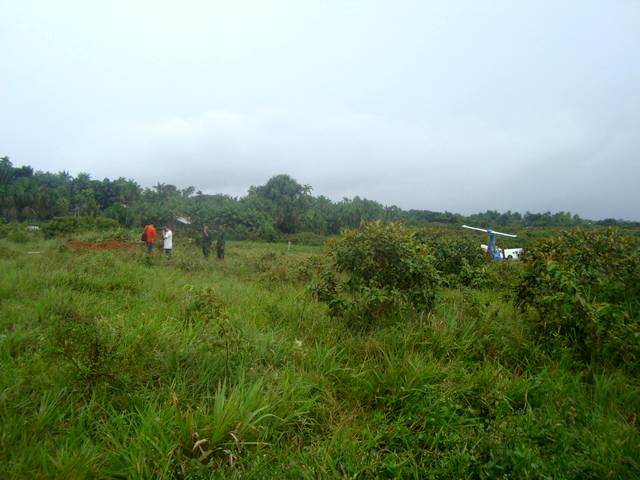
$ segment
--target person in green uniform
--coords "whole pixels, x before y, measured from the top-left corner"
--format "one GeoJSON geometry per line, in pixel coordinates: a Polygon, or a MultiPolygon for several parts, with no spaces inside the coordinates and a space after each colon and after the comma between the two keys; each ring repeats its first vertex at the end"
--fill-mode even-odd
{"type": "Polygon", "coordinates": [[[216,246],[217,258],[221,260],[224,259],[225,243],[225,226],[221,225],[219,228],[218,238],[217,239],[216,246]]]}
{"type": "Polygon", "coordinates": [[[208,230],[208,226],[204,225],[203,227],[201,243],[203,254],[205,258],[209,258],[210,252],[212,240],[211,236],[208,230]]]}

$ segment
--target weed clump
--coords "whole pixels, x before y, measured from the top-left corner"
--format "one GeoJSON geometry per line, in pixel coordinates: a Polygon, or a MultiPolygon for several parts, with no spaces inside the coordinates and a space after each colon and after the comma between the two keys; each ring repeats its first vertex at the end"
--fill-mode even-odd
{"type": "Polygon", "coordinates": [[[214,335],[218,337],[217,343],[224,347],[225,357],[225,371],[227,378],[230,376],[230,358],[232,349],[238,350],[240,339],[240,333],[236,326],[230,321],[228,310],[226,305],[212,287],[208,287],[200,289],[190,285],[184,287],[187,295],[183,311],[184,319],[188,322],[209,324],[212,327],[214,335]]]}
{"type": "Polygon", "coordinates": [[[260,255],[251,262],[252,270],[256,272],[259,278],[267,283],[276,284],[288,284],[305,283],[313,280],[320,270],[326,267],[328,263],[325,258],[319,255],[313,255],[305,256],[293,255],[283,252],[269,251],[260,255]]]}
{"type": "Polygon", "coordinates": [[[228,321],[228,314],[226,306],[213,287],[197,288],[192,285],[187,285],[184,289],[186,294],[183,311],[185,321],[196,323],[208,323],[216,321],[228,321]]]}
{"type": "Polygon", "coordinates": [[[93,315],[82,312],[73,305],[59,305],[53,308],[53,315],[49,318],[50,324],[49,333],[50,351],[55,358],[60,358],[69,368],[72,385],[84,394],[88,394],[100,384],[113,387],[120,385],[123,379],[116,373],[120,371],[121,356],[118,350],[120,336],[118,332],[108,326],[108,323],[93,315]]]}

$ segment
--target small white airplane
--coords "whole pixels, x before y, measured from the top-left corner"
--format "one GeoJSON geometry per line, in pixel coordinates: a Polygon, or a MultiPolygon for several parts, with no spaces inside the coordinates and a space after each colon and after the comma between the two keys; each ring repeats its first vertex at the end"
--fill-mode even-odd
{"type": "Polygon", "coordinates": [[[521,248],[501,249],[496,246],[496,235],[501,235],[509,237],[516,238],[518,235],[509,234],[495,231],[488,229],[483,229],[466,225],[462,225],[463,228],[479,231],[489,234],[488,245],[481,244],[482,250],[489,253],[493,259],[497,260],[514,259],[518,259],[524,249],[521,248]]]}

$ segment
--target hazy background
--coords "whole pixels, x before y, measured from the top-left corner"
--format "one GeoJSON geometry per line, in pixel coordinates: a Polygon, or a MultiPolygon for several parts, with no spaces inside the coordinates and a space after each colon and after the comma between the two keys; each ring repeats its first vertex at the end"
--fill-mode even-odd
{"type": "Polygon", "coordinates": [[[568,210],[590,218],[617,217],[640,220],[640,2],[636,0],[488,1],[265,1],[1,1],[0,8],[0,155],[9,155],[16,166],[27,164],[41,170],[91,173],[94,178],[126,176],[146,186],[160,182],[237,195],[281,172],[333,199],[357,195],[402,207],[470,213],[488,209],[527,211],[568,210]]]}

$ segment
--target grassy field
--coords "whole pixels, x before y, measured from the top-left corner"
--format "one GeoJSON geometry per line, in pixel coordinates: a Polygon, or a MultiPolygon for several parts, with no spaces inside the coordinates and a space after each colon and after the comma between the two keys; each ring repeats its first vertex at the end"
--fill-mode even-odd
{"type": "MultiPolygon", "coordinates": [[[[622,371],[597,369],[577,362],[568,348],[552,348],[531,331],[529,315],[515,309],[508,288],[442,288],[431,312],[380,321],[364,332],[328,315],[326,306],[315,301],[305,287],[307,258],[322,254],[321,248],[228,241],[226,260],[204,259],[194,245],[178,241],[171,261],[157,251],[149,258],[139,249],[116,251],[73,250],[56,240],[19,244],[0,239],[0,468],[3,478],[506,478],[518,479],[550,478],[640,478],[640,382],[622,371]]],[[[505,268],[496,262],[489,269],[505,268]]]]}

